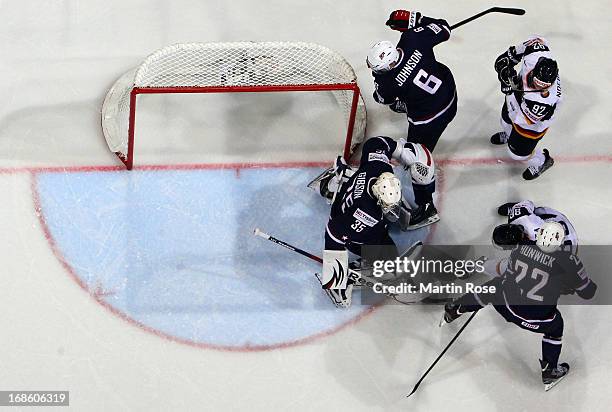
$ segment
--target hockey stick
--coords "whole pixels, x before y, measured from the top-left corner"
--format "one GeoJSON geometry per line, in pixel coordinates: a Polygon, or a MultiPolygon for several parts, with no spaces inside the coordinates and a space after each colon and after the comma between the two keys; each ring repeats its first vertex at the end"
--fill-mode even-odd
{"type": "MultiPolygon", "coordinates": [[[[279,245],[319,263],[323,262],[322,258],[289,244],[270,235],[262,231],[258,228],[254,228],[253,234],[263,238],[279,245]]],[[[376,282],[366,277],[354,270],[349,268],[349,278],[357,284],[371,288],[373,288],[376,282]]],[[[389,293],[382,293],[386,296],[391,298],[399,303],[406,305],[409,305],[418,302],[405,302],[397,299],[397,294],[389,293]]],[[[415,251],[418,247],[422,246],[422,242],[418,241],[405,251],[405,255],[411,255],[407,252],[415,251]]]]}
{"type": "Polygon", "coordinates": [[[259,228],[255,228],[253,233],[255,236],[259,236],[270,241],[288,249],[292,251],[300,254],[310,259],[322,264],[323,262],[322,258],[298,248],[293,246],[266,233],[261,231],[259,228]]]}
{"type": "MultiPolygon", "coordinates": [[[[452,30],[470,22],[487,14],[495,12],[520,16],[525,14],[526,12],[524,9],[516,8],[492,7],[492,8],[486,10],[468,18],[457,23],[451,26],[451,30],[452,30]]],[[[512,92],[533,93],[541,93],[543,90],[531,90],[511,89],[512,92]]]]}
{"type": "Polygon", "coordinates": [[[468,18],[457,23],[451,26],[451,31],[461,26],[490,13],[500,13],[516,15],[525,15],[525,10],[523,9],[515,8],[493,7],[468,18]]]}
{"type": "Polygon", "coordinates": [[[440,360],[450,347],[457,339],[463,331],[472,320],[477,312],[477,311],[472,314],[456,334],[446,347],[426,371],[415,385],[410,393],[406,396],[409,397],[415,393],[422,382],[437,363],[440,360]]]}
{"type": "MultiPolygon", "coordinates": [[[[305,251],[276,238],[262,231],[258,228],[254,228],[253,235],[261,237],[279,245],[299,254],[319,263],[323,264],[323,259],[320,257],[305,251]]],[[[373,286],[373,282],[367,280],[362,277],[360,273],[352,269],[349,269],[349,278],[358,283],[363,283],[369,286],[373,286]]]]}

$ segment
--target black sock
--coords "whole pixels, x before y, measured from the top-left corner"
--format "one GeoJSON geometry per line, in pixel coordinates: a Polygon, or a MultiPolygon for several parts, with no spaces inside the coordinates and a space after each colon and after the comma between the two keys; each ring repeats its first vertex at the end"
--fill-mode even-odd
{"type": "Polygon", "coordinates": [[[562,338],[551,337],[549,336],[544,336],[542,339],[542,352],[543,360],[552,368],[556,368],[560,354],[562,346],[562,338]]]}

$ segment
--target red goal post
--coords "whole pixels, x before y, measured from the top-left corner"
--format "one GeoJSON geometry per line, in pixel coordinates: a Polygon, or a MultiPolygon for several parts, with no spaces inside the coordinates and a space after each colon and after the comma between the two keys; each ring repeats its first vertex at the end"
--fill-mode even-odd
{"type": "Polygon", "coordinates": [[[193,43],[172,45],[156,51],[144,60],[139,66],[120,77],[106,95],[102,108],[102,130],[109,147],[125,165],[128,170],[133,168],[134,160],[134,146],[137,105],[137,95],[142,94],[188,93],[295,92],[301,91],[320,92],[328,91],[332,93],[346,121],[346,135],[341,137],[344,141],[344,156],[348,159],[354,147],[364,139],[366,124],[366,111],[354,71],[347,61],[337,53],[323,46],[311,43],[293,42],[236,42],[232,43],[193,43]]]}

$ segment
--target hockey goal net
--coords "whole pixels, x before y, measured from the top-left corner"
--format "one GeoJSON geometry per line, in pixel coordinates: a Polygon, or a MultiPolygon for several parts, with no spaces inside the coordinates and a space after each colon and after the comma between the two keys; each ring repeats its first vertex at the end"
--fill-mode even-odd
{"type": "Polygon", "coordinates": [[[163,48],[150,55],[138,66],[120,77],[106,95],[102,109],[102,129],[108,146],[130,170],[133,166],[137,108],[137,95],[142,94],[193,93],[288,92],[327,92],[333,95],[336,106],[328,109],[340,111],[345,125],[342,130],[343,154],[348,159],[354,147],[364,138],[366,123],[366,112],[353,69],[343,57],[328,48],[316,44],[296,42],[238,42],[234,43],[200,43],[178,44],[163,48]]]}

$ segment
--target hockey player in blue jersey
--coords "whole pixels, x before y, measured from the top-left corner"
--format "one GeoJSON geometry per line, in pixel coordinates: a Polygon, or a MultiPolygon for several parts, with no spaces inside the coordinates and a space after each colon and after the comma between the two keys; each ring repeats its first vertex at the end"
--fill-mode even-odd
{"type": "Polygon", "coordinates": [[[543,381],[546,391],[559,382],[569,371],[569,363],[558,363],[561,350],[564,327],[563,317],[557,307],[560,295],[575,294],[584,299],[594,298],[597,286],[589,277],[580,259],[567,248],[561,247],[565,236],[565,230],[559,222],[546,221],[538,231],[535,244],[528,242],[520,244],[514,248],[509,257],[507,267],[501,276],[484,285],[497,287],[493,294],[466,294],[454,302],[446,305],[444,319],[450,323],[464,313],[476,311],[489,304],[508,322],[512,323],[527,331],[542,334],[542,358],[540,362],[543,381]]]}
{"type": "Polygon", "coordinates": [[[392,111],[406,114],[409,125],[407,141],[423,144],[432,152],[445,129],[455,116],[457,111],[457,96],[454,78],[449,68],[436,60],[433,49],[438,44],[450,39],[450,26],[445,20],[429,18],[416,11],[395,10],[391,14],[386,24],[394,30],[402,32],[399,42],[395,45],[389,41],[381,41],[373,45],[367,56],[367,65],[372,71],[375,86],[374,99],[379,103],[389,106],[392,111]]]}
{"type": "Polygon", "coordinates": [[[325,249],[323,253],[323,269],[321,274],[317,275],[324,289],[337,307],[346,307],[350,305],[352,285],[348,278],[348,267],[349,251],[358,256],[362,254],[361,248],[368,245],[385,246],[396,246],[388,233],[389,223],[398,223],[405,230],[424,226],[439,220],[437,213],[417,223],[411,218],[411,212],[402,199],[402,188],[400,180],[395,176],[391,161],[393,159],[410,171],[416,204],[424,205],[429,204],[433,205],[432,198],[435,188],[435,166],[432,155],[423,145],[406,142],[403,138],[397,141],[385,136],[369,138],[363,145],[359,168],[355,170],[349,167],[339,157],[334,166],[315,179],[308,185],[323,196],[333,200],[329,219],[325,229],[325,249]]]}

